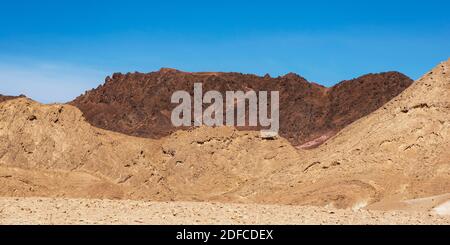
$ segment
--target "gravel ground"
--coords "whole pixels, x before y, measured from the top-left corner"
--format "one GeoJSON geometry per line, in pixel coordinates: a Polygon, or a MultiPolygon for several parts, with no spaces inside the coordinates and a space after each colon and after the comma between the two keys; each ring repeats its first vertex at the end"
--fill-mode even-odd
{"type": "Polygon", "coordinates": [[[73,199],[29,198],[0,198],[0,224],[161,224],[165,225],[180,224],[301,224],[415,224],[450,224],[450,217],[440,216],[428,213],[397,211],[386,212],[382,211],[350,210],[340,210],[325,208],[296,206],[208,203],[176,202],[161,202],[123,201],[101,200],[73,199]]]}

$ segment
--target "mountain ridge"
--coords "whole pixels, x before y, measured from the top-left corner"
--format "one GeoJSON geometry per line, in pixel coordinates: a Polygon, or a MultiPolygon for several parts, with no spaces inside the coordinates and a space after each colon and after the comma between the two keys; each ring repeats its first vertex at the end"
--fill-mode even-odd
{"type": "MultiPolygon", "coordinates": [[[[280,91],[280,135],[286,138],[295,146],[300,147],[317,138],[333,135],[352,122],[364,116],[377,109],[411,85],[413,80],[398,72],[389,72],[365,75],[355,79],[343,81],[335,86],[328,88],[308,81],[300,75],[292,73],[274,78],[267,75],[262,77],[251,74],[234,73],[202,72],[198,73],[186,72],[168,68],[163,68],[158,71],[147,73],[116,73],[105,79],[105,83],[94,89],[88,91],[69,103],[79,108],[84,114],[87,120],[94,126],[130,135],[157,139],[171,134],[178,129],[171,125],[170,114],[175,105],[170,103],[171,94],[177,90],[192,91],[194,82],[202,82],[204,91],[215,90],[223,93],[227,91],[280,91]]],[[[261,128],[242,127],[237,129],[248,130],[260,130],[261,128]]],[[[318,147],[317,143],[309,147],[318,147]]]]}

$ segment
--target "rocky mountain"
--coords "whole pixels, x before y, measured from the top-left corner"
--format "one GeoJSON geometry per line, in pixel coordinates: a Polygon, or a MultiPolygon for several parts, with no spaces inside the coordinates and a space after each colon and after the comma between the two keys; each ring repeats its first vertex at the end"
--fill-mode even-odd
{"type": "Polygon", "coordinates": [[[84,118],[81,111],[70,105],[43,105],[25,98],[21,98],[0,103],[0,196],[21,196],[101,198],[164,201],[190,201],[333,206],[339,208],[385,207],[389,202],[424,203],[437,205],[448,200],[446,194],[450,188],[450,87],[450,61],[441,64],[392,100],[371,114],[352,123],[316,150],[297,150],[284,138],[270,140],[261,138],[259,132],[243,131],[228,127],[181,130],[160,139],[150,139],[130,136],[93,127],[84,118]]]}
{"type": "MultiPolygon", "coordinates": [[[[141,73],[115,74],[111,77],[106,78],[105,84],[82,95],[69,103],[80,109],[88,121],[94,126],[134,136],[145,137],[157,139],[168,135],[178,129],[173,127],[170,120],[171,112],[176,105],[170,102],[173,92],[180,90],[192,92],[195,83],[200,81],[203,85],[203,91],[216,90],[221,92],[230,91],[280,91],[280,135],[288,140],[292,144],[301,148],[313,148],[322,143],[346,126],[376,110],[411,85],[412,80],[402,74],[394,72],[367,75],[351,80],[342,82],[330,89],[307,81],[302,77],[292,73],[281,77],[273,78],[268,75],[261,77],[253,75],[234,73],[213,73],[209,72],[191,73],[166,68],[159,71],[146,74],[141,73]]],[[[251,128],[244,127],[240,130],[260,130],[260,127],[251,128]]]]}
{"type": "Polygon", "coordinates": [[[223,194],[241,186],[250,181],[262,178],[286,163],[295,162],[298,157],[297,151],[284,139],[269,141],[261,139],[259,133],[239,131],[233,128],[200,128],[193,131],[179,131],[167,137],[157,140],[133,137],[96,128],[87,123],[78,109],[69,105],[43,105],[25,98],[0,102],[0,196],[42,196],[53,197],[129,199],[163,201],[177,200],[181,201],[216,200],[230,200],[223,194]]]}
{"type": "Polygon", "coordinates": [[[9,96],[0,94],[0,103],[5,101],[21,97],[25,97],[24,95],[16,96],[9,96]]]}
{"type": "Polygon", "coordinates": [[[440,64],[391,101],[366,117],[354,122],[317,149],[302,152],[303,160],[272,175],[270,179],[264,180],[266,187],[262,187],[261,183],[253,183],[263,190],[255,199],[280,200],[289,203],[303,202],[306,196],[311,198],[306,204],[334,205],[342,207],[370,207],[383,208],[395,206],[404,208],[413,205],[425,207],[436,201],[443,202],[448,201],[450,187],[450,60],[440,64]],[[274,185],[280,178],[285,180],[274,185]]]}

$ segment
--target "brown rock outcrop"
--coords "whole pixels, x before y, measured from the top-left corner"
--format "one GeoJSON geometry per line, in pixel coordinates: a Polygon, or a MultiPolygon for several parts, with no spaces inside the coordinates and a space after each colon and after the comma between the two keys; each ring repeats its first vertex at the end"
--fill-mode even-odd
{"type": "MultiPolygon", "coordinates": [[[[302,77],[292,73],[274,79],[267,75],[263,77],[248,74],[208,72],[191,73],[165,68],[159,71],[146,74],[139,73],[117,74],[107,78],[105,84],[93,90],[87,92],[70,103],[76,106],[81,110],[88,121],[94,126],[130,135],[157,139],[168,135],[176,130],[172,125],[170,119],[171,111],[176,105],[170,103],[171,95],[178,90],[193,92],[194,82],[202,82],[204,91],[215,90],[222,92],[229,91],[280,91],[280,135],[296,146],[303,148],[314,148],[322,143],[346,126],[360,118],[365,116],[374,111],[400,93],[411,84],[412,80],[400,73],[394,72],[367,75],[351,80],[342,82],[330,89],[307,81],[302,77]]],[[[245,126],[242,130],[259,130],[261,127],[251,128],[245,126]]]]}

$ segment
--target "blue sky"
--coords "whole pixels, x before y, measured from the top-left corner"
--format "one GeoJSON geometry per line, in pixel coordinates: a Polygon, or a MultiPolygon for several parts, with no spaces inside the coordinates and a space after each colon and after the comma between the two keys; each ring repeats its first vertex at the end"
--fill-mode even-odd
{"type": "Polygon", "coordinates": [[[157,70],[161,67],[170,67],[188,71],[232,71],[262,75],[268,73],[274,76],[295,72],[310,80],[328,86],[345,79],[353,78],[366,73],[396,70],[404,73],[415,79],[440,62],[450,57],[450,2],[442,0],[417,1],[413,0],[341,1],[214,1],[124,1],[104,0],[88,1],[27,1],[19,0],[0,3],[0,94],[25,94],[41,102],[65,102],[102,83],[105,77],[114,72],[148,72],[157,70]]]}

